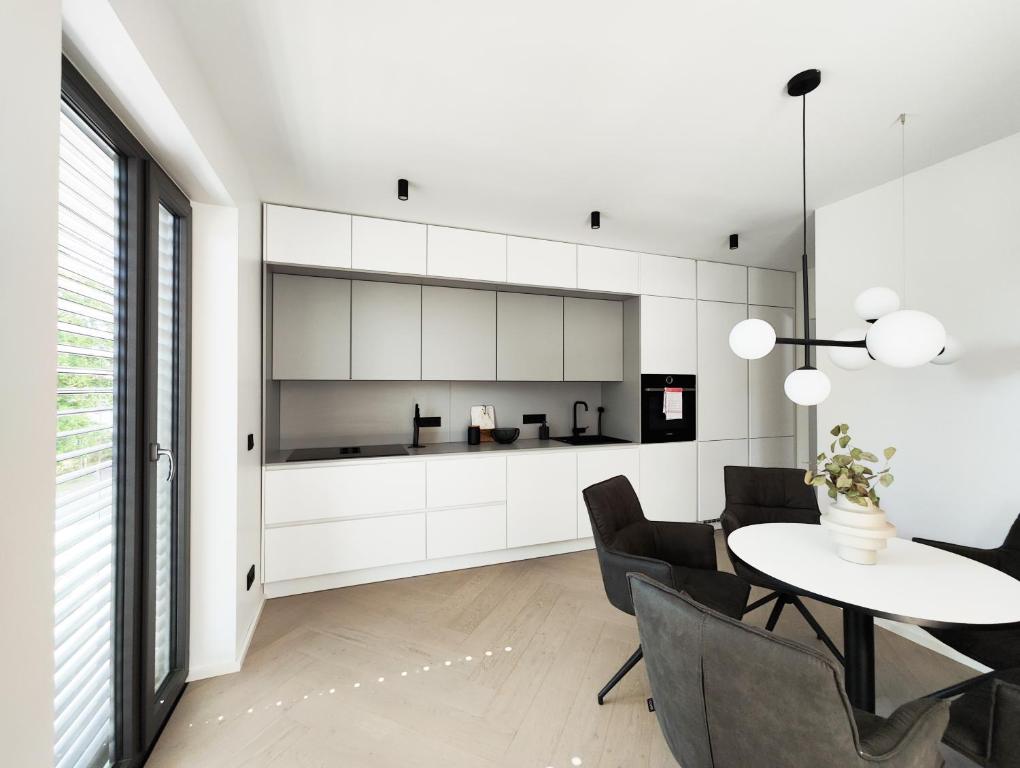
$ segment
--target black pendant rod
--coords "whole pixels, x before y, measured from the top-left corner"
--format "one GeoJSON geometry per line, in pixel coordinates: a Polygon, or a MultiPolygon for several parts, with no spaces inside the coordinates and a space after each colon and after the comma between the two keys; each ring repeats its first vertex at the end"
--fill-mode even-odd
{"type": "Polygon", "coordinates": [[[802,228],[803,232],[802,271],[803,309],[805,367],[811,367],[810,323],[809,318],[809,289],[807,239],[806,169],[806,92],[802,97],[802,207],[803,215],[802,228]]]}
{"type": "Polygon", "coordinates": [[[809,338],[783,337],[777,337],[775,344],[804,346],[806,350],[812,347],[818,346],[833,347],[866,348],[866,340],[830,340],[809,338]]]}

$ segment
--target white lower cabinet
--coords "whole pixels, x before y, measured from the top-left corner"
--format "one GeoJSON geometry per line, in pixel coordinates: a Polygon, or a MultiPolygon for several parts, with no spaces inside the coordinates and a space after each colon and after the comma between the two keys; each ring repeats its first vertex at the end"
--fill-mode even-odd
{"type": "Polygon", "coordinates": [[[264,520],[267,525],[273,525],[406,511],[423,510],[426,505],[426,469],[424,461],[401,461],[403,462],[291,467],[276,469],[265,473],[264,490],[264,520]]]}
{"type": "Polygon", "coordinates": [[[576,524],[576,538],[585,538],[593,535],[589,517],[582,491],[589,486],[618,475],[622,475],[628,478],[636,493],[641,494],[639,465],[640,457],[638,446],[630,446],[622,448],[604,449],[577,452],[576,524]]]}
{"type": "Polygon", "coordinates": [[[723,440],[702,442],[698,442],[698,498],[699,520],[712,520],[720,517],[725,507],[724,466],[746,466],[748,462],[748,439],[738,440],[723,440]]]}
{"type": "Polygon", "coordinates": [[[505,549],[507,545],[507,512],[506,503],[483,506],[436,510],[430,510],[426,513],[427,525],[427,543],[426,548],[428,560],[505,549]]]}
{"type": "Polygon", "coordinates": [[[271,582],[419,561],[426,558],[426,521],[424,512],[410,514],[271,528],[265,530],[265,578],[271,582]]]}
{"type": "Polygon", "coordinates": [[[481,458],[457,458],[429,460],[427,464],[427,507],[431,509],[457,506],[478,505],[504,501],[506,497],[506,458],[501,455],[481,458]]]}
{"type": "Polygon", "coordinates": [[[577,538],[576,507],[578,454],[572,451],[556,452],[542,452],[507,457],[507,546],[511,548],[577,538]]]}
{"type": "Polygon", "coordinates": [[[640,446],[640,499],[645,516],[651,520],[685,522],[692,522],[698,520],[698,456],[697,443],[692,442],[645,444],[640,446]]]}

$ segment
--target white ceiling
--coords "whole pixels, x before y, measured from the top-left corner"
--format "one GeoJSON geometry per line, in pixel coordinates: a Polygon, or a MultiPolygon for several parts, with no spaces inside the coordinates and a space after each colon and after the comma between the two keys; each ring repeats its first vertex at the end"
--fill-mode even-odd
{"type": "Polygon", "coordinates": [[[889,2],[842,0],[612,2],[587,0],[440,1],[298,0],[173,0],[175,11],[253,173],[260,196],[269,201],[750,264],[790,266],[800,258],[800,102],[785,95],[786,79],[806,67],[822,69],[822,86],[808,98],[808,201],[812,209],[894,178],[900,170],[899,112],[907,112],[907,164],[914,170],[1020,130],[1020,3],[1015,0],[921,0],[889,2]],[[396,201],[396,178],[411,179],[410,201],[396,201]],[[602,210],[602,230],[588,229],[587,213],[602,210]],[[729,232],[741,233],[740,251],[726,249],[729,232]]]}

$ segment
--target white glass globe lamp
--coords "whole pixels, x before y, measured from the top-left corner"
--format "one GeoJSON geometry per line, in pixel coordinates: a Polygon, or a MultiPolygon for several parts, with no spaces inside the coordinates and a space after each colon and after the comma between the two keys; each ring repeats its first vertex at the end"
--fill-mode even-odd
{"type": "Polygon", "coordinates": [[[963,346],[957,338],[949,334],[946,335],[944,350],[930,361],[937,365],[949,365],[958,361],[962,356],[964,352],[963,346]]]}
{"type": "Polygon", "coordinates": [[[831,390],[831,384],[827,374],[812,367],[805,366],[795,370],[788,375],[784,384],[784,390],[788,398],[797,404],[803,406],[811,406],[819,404],[827,398],[831,390]]]}
{"type": "Polygon", "coordinates": [[[756,319],[748,319],[735,324],[729,335],[729,344],[732,351],[741,358],[748,360],[758,359],[768,354],[774,348],[776,340],[776,333],[773,327],[764,320],[756,319]]]}
{"type": "Polygon", "coordinates": [[[853,304],[854,310],[861,319],[871,322],[900,309],[900,299],[897,293],[888,287],[879,286],[867,289],[859,294],[855,299],[853,304]]]}
{"type": "MultiPolygon", "coordinates": [[[[865,347],[828,347],[828,354],[833,364],[844,370],[859,370],[864,368],[873,361],[865,347]]],[[[867,330],[856,328],[841,330],[832,337],[835,341],[862,341],[866,339],[867,330]]]]}
{"type": "Polygon", "coordinates": [[[941,322],[928,313],[916,310],[900,310],[881,316],[867,332],[867,349],[875,359],[891,367],[904,368],[916,367],[932,361],[946,345],[946,332],[941,322]]]}

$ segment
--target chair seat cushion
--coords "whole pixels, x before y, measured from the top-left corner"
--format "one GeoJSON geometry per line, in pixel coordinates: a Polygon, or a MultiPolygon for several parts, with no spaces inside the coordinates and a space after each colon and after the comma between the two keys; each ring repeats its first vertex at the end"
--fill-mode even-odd
{"type": "Polygon", "coordinates": [[[746,606],[750,588],[748,584],[736,575],[725,572],[690,568],[679,566],[672,566],[674,584],[677,590],[686,593],[697,602],[735,619],[740,619],[746,606]]]}
{"type": "MultiPolygon", "coordinates": [[[[987,757],[989,722],[992,706],[993,680],[988,680],[965,693],[952,702],[950,708],[950,722],[943,739],[946,744],[969,757],[980,761],[987,757]]],[[[997,678],[1020,686],[1020,668],[997,673],[997,678]]]]}

